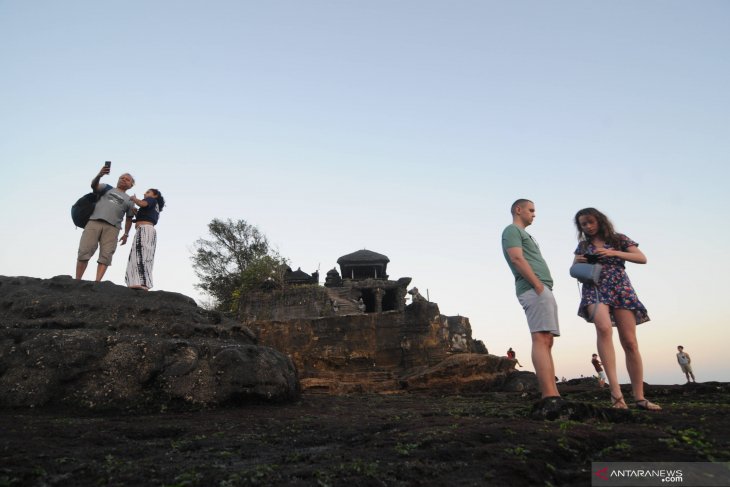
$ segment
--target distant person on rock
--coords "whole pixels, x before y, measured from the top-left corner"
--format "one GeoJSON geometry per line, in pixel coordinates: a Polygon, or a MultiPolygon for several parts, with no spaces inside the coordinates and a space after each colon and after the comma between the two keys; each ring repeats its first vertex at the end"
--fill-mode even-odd
{"type": "Polygon", "coordinates": [[[599,379],[599,387],[604,387],[606,380],[606,376],[601,363],[599,359],[597,354],[593,353],[591,361],[598,375],[599,379]]]}
{"type": "Polygon", "coordinates": [[[516,354],[514,350],[510,347],[507,352],[507,357],[510,359],[515,361],[519,367],[523,367],[520,363],[516,358],[516,354]]]}
{"type": "MultiPolygon", "coordinates": [[[[98,201],[92,214],[82,233],[79,244],[76,268],[76,279],[81,280],[91,258],[99,247],[99,256],[97,260],[96,282],[101,281],[107,269],[111,265],[113,254],[115,253],[122,220],[126,217],[124,234],[119,241],[122,245],[126,244],[134,213],[134,205],[126,192],[134,186],[134,179],[129,173],[124,173],[119,178],[116,187],[107,190],[98,201]]],[[[104,166],[90,184],[93,191],[99,193],[106,189],[108,185],[100,184],[100,178],[110,173],[110,166],[104,166]]]]}
{"type": "Polygon", "coordinates": [[[125,278],[126,285],[133,289],[148,290],[153,287],[152,273],[156,248],[156,231],[155,226],[159,219],[159,215],[165,205],[164,198],[159,190],[153,188],[147,190],[144,195],[144,199],[138,199],[135,194],[130,198],[139,208],[134,219],[136,231],[130,251],[125,278]]]}
{"type": "Polygon", "coordinates": [[[630,378],[635,404],[638,408],[653,411],[661,410],[660,406],[649,401],[644,397],[643,364],[636,333],[637,325],[649,321],[647,310],[638,298],[625,269],[625,262],[644,264],[648,261],[636,242],[628,237],[615,231],[613,225],[606,215],[594,208],[585,208],[578,211],[574,217],[579,243],[574,252],[574,262],[588,263],[588,256],[595,256],[602,268],[597,286],[583,285],[578,314],[588,322],[593,322],[597,335],[597,346],[608,380],[613,408],[627,409],[617,378],[615,352],[613,342],[613,326],[617,328],[620,342],[625,354],[626,366],[630,378]]]}
{"type": "Polygon", "coordinates": [[[687,383],[689,383],[691,378],[691,382],[696,382],[691,365],[691,359],[689,355],[683,351],[683,346],[677,346],[678,353],[676,354],[677,360],[683,373],[686,375],[687,383]]]}
{"type": "Polygon", "coordinates": [[[555,368],[551,352],[554,338],[560,334],[556,301],[552,292],[553,280],[547,265],[535,240],[524,229],[531,224],[535,217],[535,206],[532,201],[525,199],[518,199],[511,206],[512,223],[505,228],[502,234],[502,244],[503,254],[515,278],[516,291],[517,297],[525,312],[532,340],[532,350],[531,355],[542,397],[554,399],[557,407],[560,399],[555,380],[555,368]]]}

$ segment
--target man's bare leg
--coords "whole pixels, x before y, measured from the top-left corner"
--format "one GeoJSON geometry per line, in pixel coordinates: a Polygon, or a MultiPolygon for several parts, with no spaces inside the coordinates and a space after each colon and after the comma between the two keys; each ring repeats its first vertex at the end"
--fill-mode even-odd
{"type": "Polygon", "coordinates": [[[104,275],[106,271],[108,266],[104,264],[98,263],[96,275],[96,282],[100,282],[104,275]]]}
{"type": "Polygon", "coordinates": [[[88,261],[78,261],[77,259],[76,272],[76,279],[79,280],[82,278],[88,264],[88,261]]]}
{"type": "Polygon", "coordinates": [[[531,356],[542,398],[555,396],[559,396],[555,380],[554,365],[551,353],[551,349],[553,344],[553,335],[549,332],[536,332],[531,333],[532,339],[532,352],[531,356]]]}

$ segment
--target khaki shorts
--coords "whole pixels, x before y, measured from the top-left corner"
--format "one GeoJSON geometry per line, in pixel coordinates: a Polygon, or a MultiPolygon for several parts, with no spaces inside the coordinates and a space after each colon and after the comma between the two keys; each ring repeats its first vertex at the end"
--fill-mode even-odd
{"type": "Polygon", "coordinates": [[[78,252],[78,261],[89,261],[96,251],[98,246],[100,249],[97,263],[109,266],[111,265],[113,255],[117,247],[117,242],[120,229],[102,220],[90,220],[85,227],[81,236],[78,252]]]}
{"type": "Polygon", "coordinates": [[[549,288],[545,287],[542,293],[539,296],[534,289],[530,289],[517,297],[524,310],[527,318],[529,328],[531,333],[540,332],[549,332],[555,336],[560,336],[557,307],[556,301],[552,292],[549,288]]]}

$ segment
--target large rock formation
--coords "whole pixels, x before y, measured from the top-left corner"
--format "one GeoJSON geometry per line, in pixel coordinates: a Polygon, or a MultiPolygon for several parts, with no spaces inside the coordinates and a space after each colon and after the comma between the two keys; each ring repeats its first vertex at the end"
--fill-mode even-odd
{"type": "Polygon", "coordinates": [[[299,370],[303,390],[331,393],[368,392],[390,392],[427,389],[448,392],[515,389],[524,390],[535,386],[528,381],[513,382],[515,361],[490,355],[480,341],[473,340],[470,323],[467,317],[441,315],[437,304],[428,301],[420,296],[402,310],[369,313],[358,310],[357,302],[346,296],[350,291],[334,294],[335,289],[316,286],[304,286],[284,290],[249,294],[241,300],[240,318],[244,324],[256,331],[262,343],[288,354],[299,370]],[[333,310],[334,301],[339,305],[333,310]]]}
{"type": "Polygon", "coordinates": [[[253,332],[239,323],[200,309],[191,298],[176,293],[135,291],[109,282],[97,283],[75,280],[68,276],[58,276],[48,280],[0,276],[0,407],[19,407],[56,405],[94,409],[167,407],[178,405],[214,405],[236,403],[249,400],[283,400],[295,397],[300,392],[296,369],[290,359],[274,349],[259,345],[253,332]]]}

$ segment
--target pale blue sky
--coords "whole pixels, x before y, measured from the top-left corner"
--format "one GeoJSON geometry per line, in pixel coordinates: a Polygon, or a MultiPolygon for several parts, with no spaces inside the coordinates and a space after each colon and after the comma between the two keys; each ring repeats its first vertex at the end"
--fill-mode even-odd
{"type": "MultiPolygon", "coordinates": [[[[390,277],[407,276],[448,315],[468,315],[475,336],[499,355],[511,346],[529,369],[529,333],[499,246],[501,230],[510,222],[509,204],[521,196],[537,204],[537,220],[528,230],[537,238],[555,277],[563,336],[555,342],[557,375],[569,377],[591,374],[590,355],[596,350],[593,327],[577,318],[578,289],[567,273],[576,242],[572,219],[578,209],[592,205],[609,214],[618,230],[638,241],[650,261],[647,266],[627,265],[630,275],[653,320],[638,329],[648,383],[676,383],[684,380],[673,356],[680,342],[693,357],[698,380],[730,380],[730,365],[725,348],[730,339],[725,281],[730,266],[724,254],[730,234],[724,220],[730,149],[730,3],[719,1],[572,2],[434,1],[110,1],[0,1],[0,174],[7,185],[0,199],[5,210],[0,274],[42,277],[73,273],[79,234],[70,221],[69,209],[105,160],[113,160],[111,184],[126,170],[136,176],[138,196],[151,186],[160,188],[169,202],[159,224],[155,287],[200,298],[189,259],[191,247],[213,217],[243,219],[258,226],[297,269],[328,271],[340,256],[365,247],[390,256],[390,277]]],[[[122,285],[128,247],[120,247],[106,277],[122,285]]]]}

